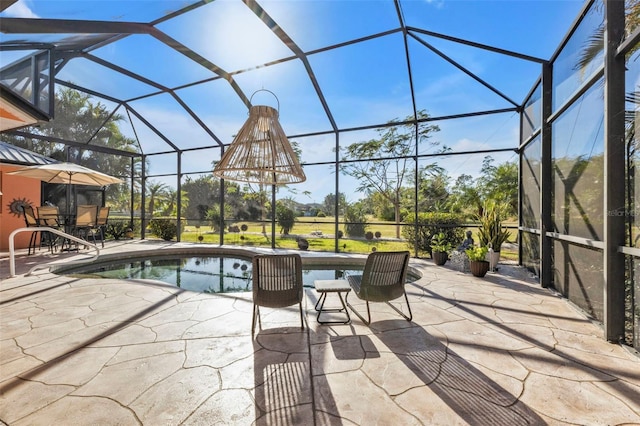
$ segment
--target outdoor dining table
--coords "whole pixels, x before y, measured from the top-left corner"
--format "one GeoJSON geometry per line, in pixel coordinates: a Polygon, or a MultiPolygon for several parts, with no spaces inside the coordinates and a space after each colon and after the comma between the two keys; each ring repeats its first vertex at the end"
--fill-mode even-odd
{"type": "Polygon", "coordinates": [[[75,213],[58,213],[58,218],[59,225],[63,228],[64,232],[71,234],[72,229],[75,224],[75,217],[76,217],[75,213]]]}
{"type": "MultiPolygon", "coordinates": [[[[64,230],[64,232],[72,236],[75,225],[76,221],[76,213],[59,213],[60,223],[64,230]]],[[[62,244],[61,251],[65,251],[78,250],[77,243],[75,248],[71,248],[72,241],[67,238],[63,238],[62,244]],[[65,244],[68,246],[65,248],[65,244]]]]}

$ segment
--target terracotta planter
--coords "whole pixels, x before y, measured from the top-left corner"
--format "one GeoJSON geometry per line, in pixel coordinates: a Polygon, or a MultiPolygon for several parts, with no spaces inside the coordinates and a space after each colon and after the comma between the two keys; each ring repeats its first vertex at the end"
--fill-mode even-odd
{"type": "Polygon", "coordinates": [[[470,261],[470,270],[472,274],[473,275],[477,277],[484,277],[488,271],[489,269],[490,263],[487,261],[470,261]]]}
{"type": "Polygon", "coordinates": [[[434,252],[436,251],[432,252],[432,257],[436,265],[437,265],[441,266],[445,264],[448,259],[448,253],[446,252],[434,252]]]}

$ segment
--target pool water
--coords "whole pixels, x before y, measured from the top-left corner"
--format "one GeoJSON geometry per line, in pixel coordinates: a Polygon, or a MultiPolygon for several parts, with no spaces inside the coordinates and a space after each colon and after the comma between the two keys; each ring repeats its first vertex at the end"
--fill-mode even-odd
{"type": "MultiPolygon", "coordinates": [[[[81,277],[124,279],[138,279],[160,281],[190,291],[210,293],[221,293],[244,292],[252,290],[252,264],[251,259],[247,258],[223,256],[190,256],[184,257],[159,257],[112,262],[108,264],[95,264],[68,270],[63,274],[81,277]]],[[[346,273],[358,274],[362,272],[363,266],[354,265],[336,266],[321,266],[315,265],[307,268],[303,266],[303,282],[305,287],[313,287],[314,280],[335,279],[343,278],[346,273]]]]}

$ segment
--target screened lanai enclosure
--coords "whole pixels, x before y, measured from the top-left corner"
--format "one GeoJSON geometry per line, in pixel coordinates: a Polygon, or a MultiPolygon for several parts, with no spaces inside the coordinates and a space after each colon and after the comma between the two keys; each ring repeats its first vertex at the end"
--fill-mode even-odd
{"type": "Polygon", "coordinates": [[[537,276],[542,287],[554,288],[604,327],[606,339],[640,348],[640,183],[638,142],[640,73],[640,1],[500,2],[501,16],[485,2],[359,1],[29,1],[3,1],[0,16],[0,81],[3,109],[9,104],[34,120],[13,122],[4,114],[0,140],[60,160],[75,162],[121,178],[127,183],[98,188],[43,184],[42,201],[67,209],[87,203],[110,205],[111,238],[123,238],[130,230],[139,238],[162,238],[199,243],[261,246],[319,251],[368,253],[374,250],[410,249],[415,257],[429,256],[429,236],[442,229],[461,242],[466,229],[477,230],[476,220],[490,201],[504,206],[511,232],[501,255],[524,266],[537,276]],[[211,174],[256,104],[273,107],[306,176],[305,182],[283,185],[222,180],[211,174]]]}

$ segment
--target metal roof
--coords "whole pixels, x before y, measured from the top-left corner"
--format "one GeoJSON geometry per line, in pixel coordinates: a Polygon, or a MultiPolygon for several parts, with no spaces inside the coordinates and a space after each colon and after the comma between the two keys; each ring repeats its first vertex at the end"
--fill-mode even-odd
{"type": "Polygon", "coordinates": [[[43,165],[57,162],[58,161],[22,148],[0,141],[0,163],[24,165],[43,165]]]}

